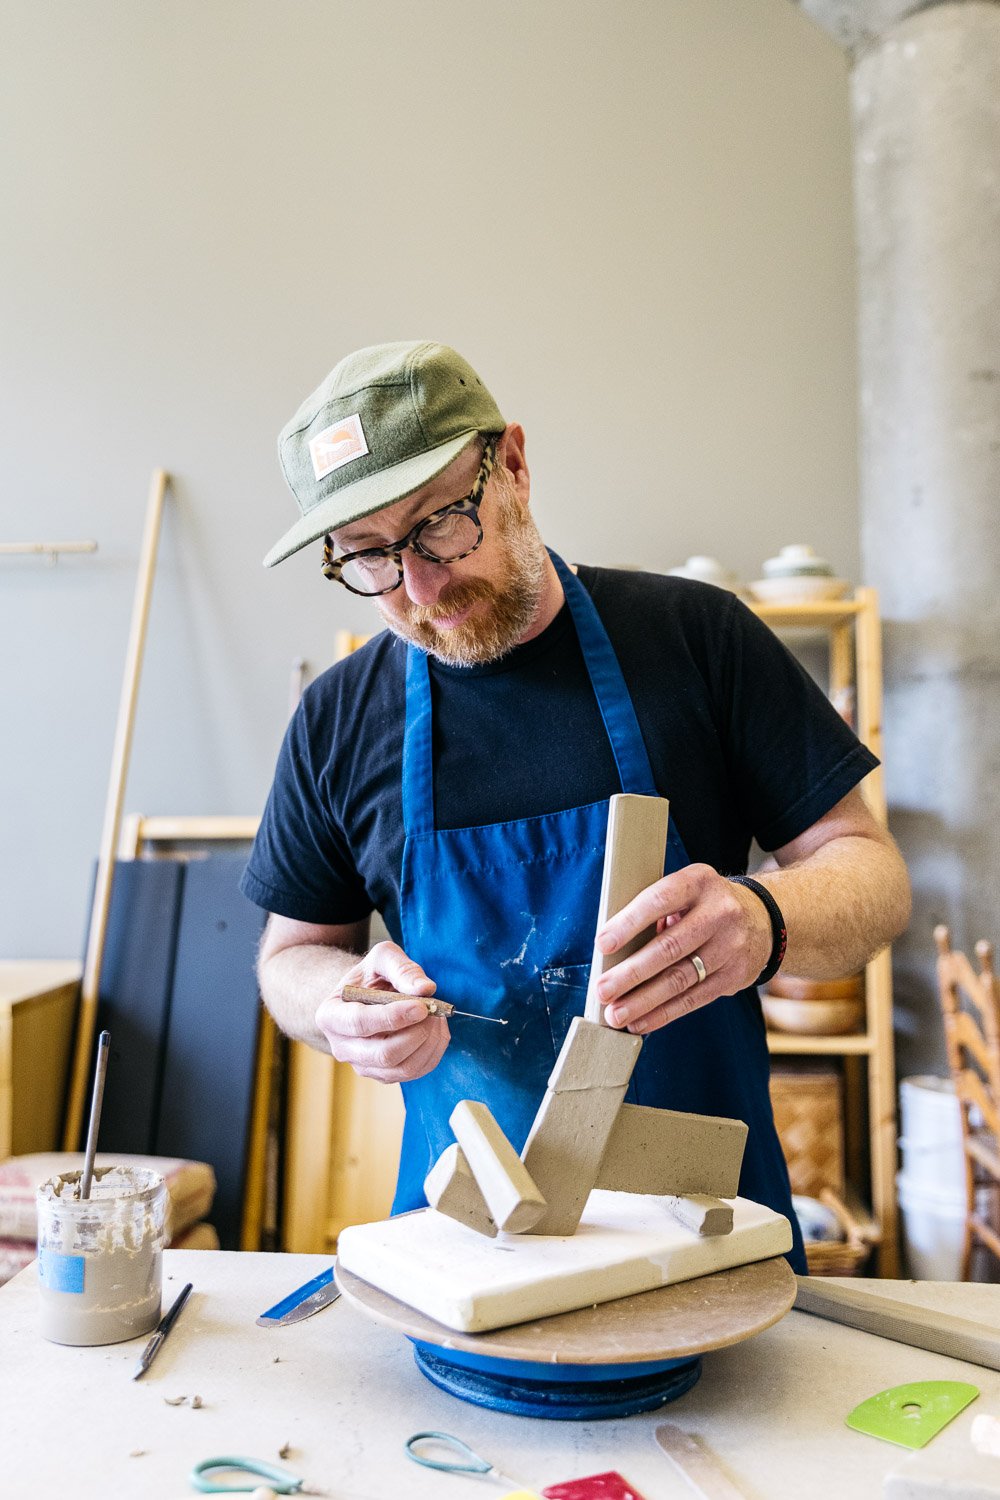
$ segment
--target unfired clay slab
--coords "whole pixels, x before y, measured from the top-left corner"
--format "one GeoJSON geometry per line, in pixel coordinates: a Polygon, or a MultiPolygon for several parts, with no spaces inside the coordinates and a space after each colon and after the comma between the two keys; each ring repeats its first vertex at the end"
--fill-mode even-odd
{"type": "Polygon", "coordinates": [[[376,1223],[345,1228],[338,1239],[338,1260],[345,1269],[450,1328],[469,1333],[499,1328],[626,1296],[783,1253],[792,1247],[789,1221],[769,1209],[745,1199],[734,1199],[734,1227],[731,1234],[705,1238],[677,1223],[656,1199],[640,1195],[594,1190],[574,1236],[502,1235],[492,1241],[429,1209],[376,1223]]]}

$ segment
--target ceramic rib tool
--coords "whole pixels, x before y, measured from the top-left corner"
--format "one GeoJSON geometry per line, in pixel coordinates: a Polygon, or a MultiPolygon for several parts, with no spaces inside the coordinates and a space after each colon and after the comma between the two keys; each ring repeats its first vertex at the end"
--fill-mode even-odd
{"type": "Polygon", "coordinates": [[[978,1388],[968,1383],[952,1381],[921,1381],[889,1388],[867,1399],[854,1408],[845,1419],[848,1428],[912,1449],[922,1448],[946,1426],[980,1394],[978,1388]]]}
{"type": "Polygon", "coordinates": [[[408,995],[389,989],[379,989],[345,984],[342,994],[343,1000],[370,1005],[381,1005],[400,1000],[418,1001],[425,1006],[429,1015],[438,1015],[449,1017],[455,1015],[504,1025],[508,1024],[508,1020],[459,1010],[451,1003],[440,998],[408,995]]]}

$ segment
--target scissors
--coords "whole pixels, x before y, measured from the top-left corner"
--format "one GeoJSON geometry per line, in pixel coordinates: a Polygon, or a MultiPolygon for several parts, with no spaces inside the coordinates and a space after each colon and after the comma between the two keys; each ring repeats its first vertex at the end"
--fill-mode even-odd
{"type": "Polygon", "coordinates": [[[189,1481],[194,1489],[203,1493],[246,1493],[258,1488],[258,1480],[264,1480],[269,1488],[277,1494],[285,1495],[303,1492],[304,1480],[279,1467],[251,1458],[236,1456],[221,1456],[206,1459],[197,1464],[189,1475],[189,1481]],[[228,1484],[215,1482],[215,1475],[223,1470],[257,1476],[247,1483],[228,1484]]]}
{"type": "Polygon", "coordinates": [[[420,1465],[447,1473],[480,1475],[522,1489],[521,1483],[500,1471],[489,1462],[478,1455],[464,1442],[450,1434],[434,1431],[423,1431],[412,1435],[405,1443],[405,1450],[409,1458],[420,1465]],[[428,1457],[416,1451],[416,1445],[423,1442],[433,1443],[450,1452],[452,1456],[447,1459],[428,1457]]]}

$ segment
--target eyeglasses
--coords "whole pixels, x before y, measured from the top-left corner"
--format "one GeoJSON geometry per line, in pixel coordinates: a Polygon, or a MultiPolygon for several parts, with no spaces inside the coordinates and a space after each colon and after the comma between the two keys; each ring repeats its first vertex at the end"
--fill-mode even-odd
{"type": "Polygon", "coordinates": [[[477,550],[484,537],[478,513],[496,458],[496,442],[490,439],[485,445],[482,461],[472,489],[468,495],[426,515],[401,539],[384,547],[373,547],[335,557],[332,535],[327,533],[324,540],[322,571],[327,579],[340,582],[353,593],[369,596],[385,594],[398,588],[403,580],[402,554],[409,548],[425,559],[442,564],[459,560],[477,550]]]}

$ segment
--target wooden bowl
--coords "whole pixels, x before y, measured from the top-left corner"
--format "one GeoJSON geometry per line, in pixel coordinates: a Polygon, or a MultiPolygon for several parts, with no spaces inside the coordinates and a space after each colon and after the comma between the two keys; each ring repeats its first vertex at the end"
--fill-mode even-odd
{"type": "Polygon", "coordinates": [[[778,973],[768,982],[767,991],[770,995],[789,999],[809,1001],[859,999],[863,996],[863,975],[857,975],[835,980],[814,980],[778,973]]]}
{"type": "Polygon", "coordinates": [[[805,1000],[773,995],[766,992],[760,997],[768,1028],[785,1032],[812,1035],[838,1035],[860,1032],[864,1027],[864,1005],[861,998],[844,998],[805,1000]]]}

